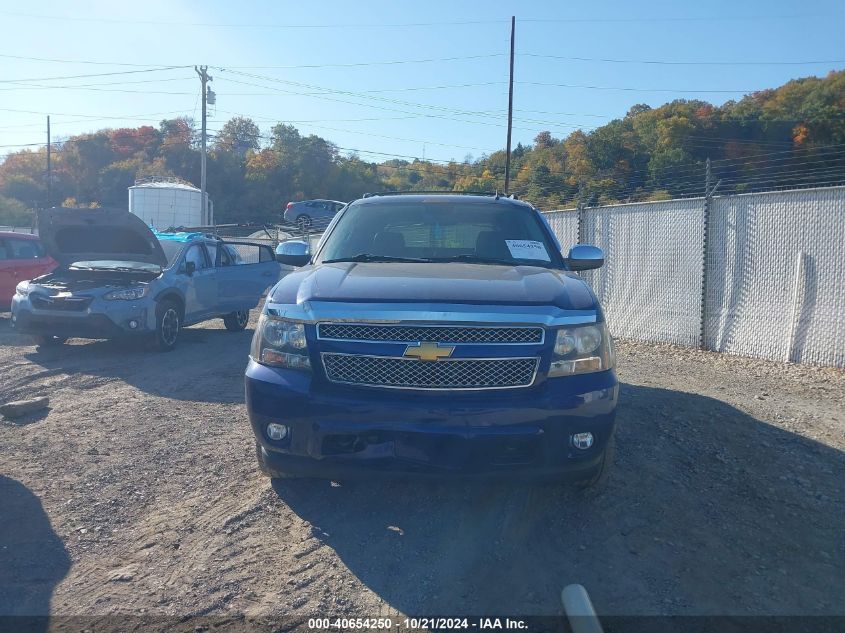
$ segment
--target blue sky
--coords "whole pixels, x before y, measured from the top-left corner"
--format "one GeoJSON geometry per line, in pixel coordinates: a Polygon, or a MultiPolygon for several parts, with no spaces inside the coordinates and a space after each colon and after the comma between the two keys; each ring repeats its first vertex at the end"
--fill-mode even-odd
{"type": "Polygon", "coordinates": [[[234,114],[253,117],[265,134],[275,121],[290,122],[303,132],[317,134],[372,161],[396,156],[461,161],[468,153],[476,157],[504,147],[510,16],[517,17],[514,142],[528,143],[543,129],[561,138],[577,128],[588,130],[623,115],[636,102],[656,106],[676,98],[698,98],[719,104],[753,90],[775,87],[795,77],[824,74],[845,67],[845,3],[833,1],[589,2],[440,2],[334,2],[235,2],[187,0],[147,0],[143,3],[31,1],[2,0],[0,12],[0,153],[45,140],[45,114],[52,114],[54,139],[107,127],[157,125],[162,118],[186,115],[199,119],[199,82],[192,65],[209,64],[217,99],[208,128],[213,132],[234,114]]]}

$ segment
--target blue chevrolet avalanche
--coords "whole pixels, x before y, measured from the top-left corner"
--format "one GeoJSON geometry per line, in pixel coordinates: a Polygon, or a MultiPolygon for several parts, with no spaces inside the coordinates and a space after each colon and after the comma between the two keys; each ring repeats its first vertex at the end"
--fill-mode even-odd
{"type": "Polygon", "coordinates": [[[362,474],[574,480],[587,487],[604,481],[612,461],[615,411],[618,395],[613,346],[600,305],[589,285],[574,272],[602,266],[601,249],[577,244],[564,257],[555,236],[539,211],[523,201],[497,196],[443,194],[413,195],[375,194],[349,204],[334,219],[311,254],[304,242],[281,243],[276,256],[281,263],[298,267],[271,288],[254,335],[245,380],[246,398],[260,469],[272,478],[307,477],[342,479],[362,474]]]}

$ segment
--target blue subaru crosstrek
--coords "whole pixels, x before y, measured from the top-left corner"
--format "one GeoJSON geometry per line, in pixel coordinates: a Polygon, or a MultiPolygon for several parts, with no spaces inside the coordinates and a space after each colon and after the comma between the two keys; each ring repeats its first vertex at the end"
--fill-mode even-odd
{"type": "Polygon", "coordinates": [[[275,255],[281,263],[299,267],[271,288],[254,335],[245,380],[246,400],[261,470],[272,478],[311,477],[341,479],[361,474],[568,479],[587,485],[603,482],[612,461],[615,411],[618,395],[613,346],[601,308],[589,286],[575,271],[601,267],[604,254],[594,246],[576,245],[565,256],[544,217],[532,205],[508,197],[452,194],[397,195],[375,194],[351,203],[334,218],[312,254],[301,240],[282,244],[275,255]]]}
{"type": "Polygon", "coordinates": [[[138,217],[124,209],[53,208],[40,211],[38,215],[40,237],[48,254],[60,264],[52,273],[18,283],[11,307],[11,324],[16,331],[33,335],[39,347],[62,344],[68,337],[97,338],[146,337],[158,350],[167,351],[174,349],[184,326],[214,318],[222,318],[228,331],[241,331],[247,327],[250,310],[260,303],[263,293],[279,279],[281,268],[269,246],[227,241],[202,233],[155,233],[138,217]]]}

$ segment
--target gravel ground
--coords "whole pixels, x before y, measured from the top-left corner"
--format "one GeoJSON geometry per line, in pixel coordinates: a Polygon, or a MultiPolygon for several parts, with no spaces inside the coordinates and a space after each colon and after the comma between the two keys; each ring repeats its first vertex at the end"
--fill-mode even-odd
{"type": "Polygon", "coordinates": [[[257,472],[243,400],[242,376],[252,329],[232,335],[215,322],[185,330],[181,347],[167,355],[113,342],[74,340],[64,347],[37,352],[28,339],[9,332],[8,315],[0,315],[0,402],[49,394],[50,410],[0,426],[0,613],[203,615],[236,617],[342,615],[558,614],[560,588],[574,581],[586,585],[600,614],[845,615],[845,493],[845,375],[843,371],[750,360],[666,346],[619,344],[620,402],[616,465],[607,491],[589,499],[562,488],[464,484],[285,482],[273,486],[257,472]]]}

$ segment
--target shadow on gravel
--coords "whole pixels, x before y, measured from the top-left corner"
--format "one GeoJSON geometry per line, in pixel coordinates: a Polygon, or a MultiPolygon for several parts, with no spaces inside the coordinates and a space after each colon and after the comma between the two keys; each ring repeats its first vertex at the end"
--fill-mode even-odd
{"type": "Polygon", "coordinates": [[[493,614],[559,614],[561,587],[571,583],[585,584],[599,613],[623,615],[656,614],[734,614],[738,615],[841,614],[845,600],[843,545],[843,453],[771,426],[719,400],[671,390],[623,385],[620,403],[616,464],[610,485],[603,495],[590,499],[561,488],[362,482],[331,487],[327,482],[283,480],[273,483],[279,498],[312,526],[312,535],[334,550],[359,580],[396,610],[417,615],[493,614]]]}
{"type": "Polygon", "coordinates": [[[46,369],[110,380],[120,380],[148,394],[181,400],[220,403],[242,403],[244,399],[243,377],[253,331],[251,327],[239,332],[231,332],[218,328],[189,327],[181,331],[179,344],[172,352],[163,353],[148,348],[146,341],[139,339],[86,341],[81,344],[70,344],[47,348],[34,348],[24,355],[28,360],[46,369]]]}
{"type": "MultiPolygon", "coordinates": [[[[71,566],[71,562],[62,542],[54,532],[39,499],[23,485],[16,480],[0,475],[0,570],[0,628],[9,623],[8,616],[45,616],[50,614],[50,601],[55,587],[67,574],[71,566]]],[[[17,623],[27,625],[26,631],[47,630],[47,620],[26,620],[17,623]]]]}
{"type": "Polygon", "coordinates": [[[17,427],[25,426],[39,422],[47,418],[50,412],[50,407],[43,408],[44,409],[17,417],[11,418],[3,416],[0,416],[0,424],[6,424],[17,427]]]}
{"type": "Polygon", "coordinates": [[[0,345],[12,347],[17,347],[31,345],[31,340],[29,336],[22,335],[18,334],[11,329],[11,313],[0,311],[0,345]]]}

